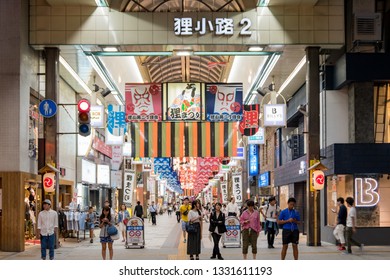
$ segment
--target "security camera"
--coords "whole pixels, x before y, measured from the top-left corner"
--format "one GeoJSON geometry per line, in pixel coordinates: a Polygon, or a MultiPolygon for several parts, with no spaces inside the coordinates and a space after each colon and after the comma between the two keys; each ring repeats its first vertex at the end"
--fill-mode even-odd
{"type": "Polygon", "coordinates": [[[107,88],[105,89],[103,89],[101,93],[101,94],[104,98],[110,94],[111,92],[111,90],[107,88]]]}
{"type": "Polygon", "coordinates": [[[93,84],[94,88],[93,90],[94,92],[98,92],[100,89],[100,88],[97,84],[93,84]]]}
{"type": "Polygon", "coordinates": [[[259,88],[256,90],[257,92],[258,93],[262,96],[264,97],[265,96],[267,92],[263,89],[261,88],[259,88]]]}

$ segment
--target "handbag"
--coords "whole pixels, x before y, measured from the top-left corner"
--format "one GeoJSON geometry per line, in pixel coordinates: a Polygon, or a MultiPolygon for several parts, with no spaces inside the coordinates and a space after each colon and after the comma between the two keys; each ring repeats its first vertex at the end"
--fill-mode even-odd
{"type": "Polygon", "coordinates": [[[111,239],[114,240],[118,240],[120,237],[120,235],[118,231],[115,235],[110,236],[111,239]]]}
{"type": "Polygon", "coordinates": [[[123,222],[127,227],[128,219],[125,219],[124,218],[123,222]]]}
{"type": "Polygon", "coordinates": [[[193,223],[189,223],[187,227],[187,232],[190,233],[197,233],[198,229],[197,228],[193,223]]]}
{"type": "Polygon", "coordinates": [[[118,232],[118,228],[117,230],[116,226],[112,225],[110,226],[108,226],[107,230],[107,234],[110,236],[116,235],[118,232]]]}

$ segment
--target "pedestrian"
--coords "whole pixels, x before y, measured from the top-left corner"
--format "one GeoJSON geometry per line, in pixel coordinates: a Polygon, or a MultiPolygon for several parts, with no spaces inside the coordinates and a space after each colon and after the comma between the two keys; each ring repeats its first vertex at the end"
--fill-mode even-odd
{"type": "Polygon", "coordinates": [[[342,251],[346,251],[345,244],[345,230],[347,218],[347,214],[348,215],[346,206],[344,204],[344,198],[342,197],[338,197],[340,198],[337,198],[338,211],[337,218],[337,224],[333,232],[334,236],[335,236],[338,248],[338,250],[342,251]]]}
{"type": "Polygon", "coordinates": [[[110,207],[106,206],[104,206],[102,212],[102,213],[99,219],[100,223],[99,227],[101,228],[100,235],[100,240],[102,247],[102,257],[104,261],[106,258],[106,254],[107,244],[108,244],[109,253],[109,257],[111,261],[113,258],[113,242],[114,242],[111,237],[108,233],[107,231],[108,227],[115,224],[115,221],[114,216],[111,215],[110,207]]]}
{"type": "Polygon", "coordinates": [[[234,197],[233,196],[230,200],[230,201],[227,206],[228,217],[229,216],[234,216],[238,217],[239,213],[239,209],[234,197]]]}
{"type": "Polygon", "coordinates": [[[186,243],[186,237],[188,222],[188,216],[189,212],[191,209],[191,205],[189,205],[189,201],[188,197],[185,197],[183,201],[183,203],[180,208],[181,220],[181,226],[183,234],[183,242],[186,243]]]}
{"type": "Polygon", "coordinates": [[[112,208],[109,201],[107,199],[104,203],[104,206],[102,207],[109,207],[111,216],[113,216],[115,219],[115,212],[112,208]]]}
{"type": "Polygon", "coordinates": [[[194,254],[197,261],[198,259],[199,261],[199,255],[201,252],[201,239],[202,229],[201,225],[202,221],[202,215],[201,211],[199,207],[200,206],[200,202],[196,200],[194,200],[191,205],[191,209],[188,214],[188,229],[187,227],[188,233],[187,254],[190,255],[190,260],[194,260],[194,254]],[[190,228],[194,228],[194,231],[191,231],[190,228]]]}
{"type": "Polygon", "coordinates": [[[151,217],[152,221],[152,225],[156,225],[156,219],[157,211],[157,207],[154,203],[154,201],[151,202],[153,203],[149,206],[149,210],[151,217]]]}
{"type": "Polygon", "coordinates": [[[283,229],[282,236],[282,241],[283,245],[281,253],[281,260],[285,260],[286,255],[289,243],[292,243],[293,253],[294,260],[298,260],[298,252],[299,234],[298,223],[300,223],[300,216],[299,212],[294,209],[296,202],[295,198],[292,197],[288,199],[288,208],[282,210],[278,218],[278,225],[281,225],[283,229]]]}
{"type": "Polygon", "coordinates": [[[136,216],[137,217],[142,219],[143,221],[143,208],[140,202],[141,201],[137,201],[137,204],[134,209],[134,213],[136,216]]]}
{"type": "Polygon", "coordinates": [[[221,210],[225,215],[226,218],[228,216],[227,207],[226,209],[226,205],[224,202],[222,205],[222,209],[221,210]]]}
{"type": "Polygon", "coordinates": [[[169,203],[168,206],[168,216],[171,216],[172,214],[173,208],[171,203],[169,203]]]}
{"type": "Polygon", "coordinates": [[[225,219],[225,214],[222,212],[221,207],[222,207],[221,203],[217,202],[215,205],[215,212],[213,212],[210,216],[210,221],[209,232],[211,232],[212,237],[214,244],[213,252],[211,257],[209,258],[214,259],[218,258],[219,260],[223,260],[223,258],[220,252],[219,246],[219,242],[221,238],[222,234],[226,232],[225,219]]]}
{"type": "Polygon", "coordinates": [[[118,214],[118,219],[119,231],[121,232],[122,236],[122,242],[125,242],[126,238],[126,229],[127,223],[130,218],[130,214],[125,204],[121,204],[121,209],[118,214]]]}
{"type": "Polygon", "coordinates": [[[353,236],[356,232],[356,222],[357,216],[356,209],[354,205],[354,199],[351,197],[347,197],[345,201],[346,201],[348,207],[350,208],[348,214],[346,222],[346,234],[347,252],[342,252],[345,254],[352,254],[352,248],[351,250],[352,245],[355,245],[359,247],[362,252],[365,245],[360,243],[353,238],[353,236]]]}
{"type": "Polygon", "coordinates": [[[257,249],[257,240],[261,229],[259,213],[258,211],[254,209],[254,200],[248,200],[246,204],[247,204],[247,209],[242,212],[240,219],[241,228],[242,232],[243,246],[242,253],[243,251],[243,259],[247,259],[248,248],[250,244],[252,248],[253,259],[256,259],[257,249]]]}
{"type": "Polygon", "coordinates": [[[265,233],[267,236],[268,247],[269,249],[274,248],[274,242],[275,236],[277,236],[279,232],[279,228],[277,222],[278,215],[281,209],[277,206],[276,201],[277,203],[276,198],[273,196],[269,198],[269,201],[268,205],[263,208],[260,209],[261,214],[265,220],[264,225],[264,229],[265,233]]]}
{"type": "Polygon", "coordinates": [[[177,223],[180,223],[181,215],[180,210],[180,206],[179,202],[177,202],[174,207],[175,212],[177,221],[177,223]]]}
{"type": "Polygon", "coordinates": [[[47,249],[49,249],[49,255],[50,261],[54,259],[55,234],[58,228],[58,216],[57,212],[51,209],[51,202],[48,198],[43,201],[43,211],[40,212],[38,216],[38,228],[37,233],[40,237],[41,245],[41,259],[45,261],[46,257],[47,249]]]}
{"type": "Polygon", "coordinates": [[[97,217],[96,213],[93,211],[93,207],[90,206],[86,217],[87,227],[89,229],[90,237],[90,243],[93,243],[94,233],[95,224],[97,217]]]}

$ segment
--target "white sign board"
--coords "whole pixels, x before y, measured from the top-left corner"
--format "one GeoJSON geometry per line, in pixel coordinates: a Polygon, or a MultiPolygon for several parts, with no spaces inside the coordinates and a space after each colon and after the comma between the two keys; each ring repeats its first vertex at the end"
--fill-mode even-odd
{"type": "Polygon", "coordinates": [[[111,171],[111,185],[113,188],[122,189],[122,171],[118,170],[120,171],[111,171]]]}
{"type": "Polygon", "coordinates": [[[242,184],[242,173],[233,173],[232,176],[232,181],[233,187],[232,189],[234,197],[235,197],[236,203],[242,203],[243,199],[242,184]]]}
{"type": "Polygon", "coordinates": [[[93,105],[90,107],[91,127],[98,128],[103,128],[104,126],[104,106],[100,105],[93,105]]]}
{"type": "Polygon", "coordinates": [[[248,137],[248,144],[259,144],[257,145],[265,144],[265,136],[264,138],[265,131],[263,127],[259,127],[257,133],[253,135],[248,137]]]}
{"type": "Polygon", "coordinates": [[[112,145],[112,151],[111,168],[113,170],[119,170],[120,168],[120,166],[123,160],[122,151],[122,146],[118,145],[114,145],[113,147],[112,145]]]}
{"type": "Polygon", "coordinates": [[[92,144],[92,134],[89,135],[84,137],[84,136],[77,135],[77,155],[80,156],[84,157],[87,156],[91,148],[92,144]]]}
{"type": "Polygon", "coordinates": [[[97,184],[101,184],[108,185],[110,184],[110,167],[107,165],[97,165],[97,184]]]}
{"type": "Polygon", "coordinates": [[[286,105],[284,104],[265,104],[264,107],[264,126],[277,127],[281,127],[286,126],[287,119],[286,118],[286,105]]]}
{"type": "Polygon", "coordinates": [[[131,171],[125,171],[124,174],[124,184],[123,199],[123,203],[127,205],[131,204],[132,202],[134,186],[136,181],[136,172],[133,170],[129,170],[131,171]]]}
{"type": "Polygon", "coordinates": [[[224,181],[222,182],[221,183],[221,189],[222,199],[222,203],[228,203],[228,188],[227,183],[228,182],[224,181]]]}
{"type": "Polygon", "coordinates": [[[82,181],[91,184],[96,184],[96,164],[86,160],[82,159],[82,181]]]}
{"type": "Polygon", "coordinates": [[[105,141],[106,145],[123,145],[124,139],[124,137],[122,136],[115,136],[110,133],[108,129],[106,129],[105,137],[105,141]]]}

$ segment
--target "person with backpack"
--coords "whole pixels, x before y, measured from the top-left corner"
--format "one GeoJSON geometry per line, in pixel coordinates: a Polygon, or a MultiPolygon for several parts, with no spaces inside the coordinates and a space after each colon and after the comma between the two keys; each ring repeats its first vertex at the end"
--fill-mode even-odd
{"type": "Polygon", "coordinates": [[[279,232],[279,228],[277,222],[277,218],[280,211],[279,205],[278,207],[276,203],[276,198],[273,196],[269,198],[269,202],[267,206],[260,208],[260,212],[262,216],[263,216],[265,220],[264,227],[265,234],[267,235],[268,247],[269,249],[274,248],[274,243],[275,237],[278,233],[279,232]]]}

